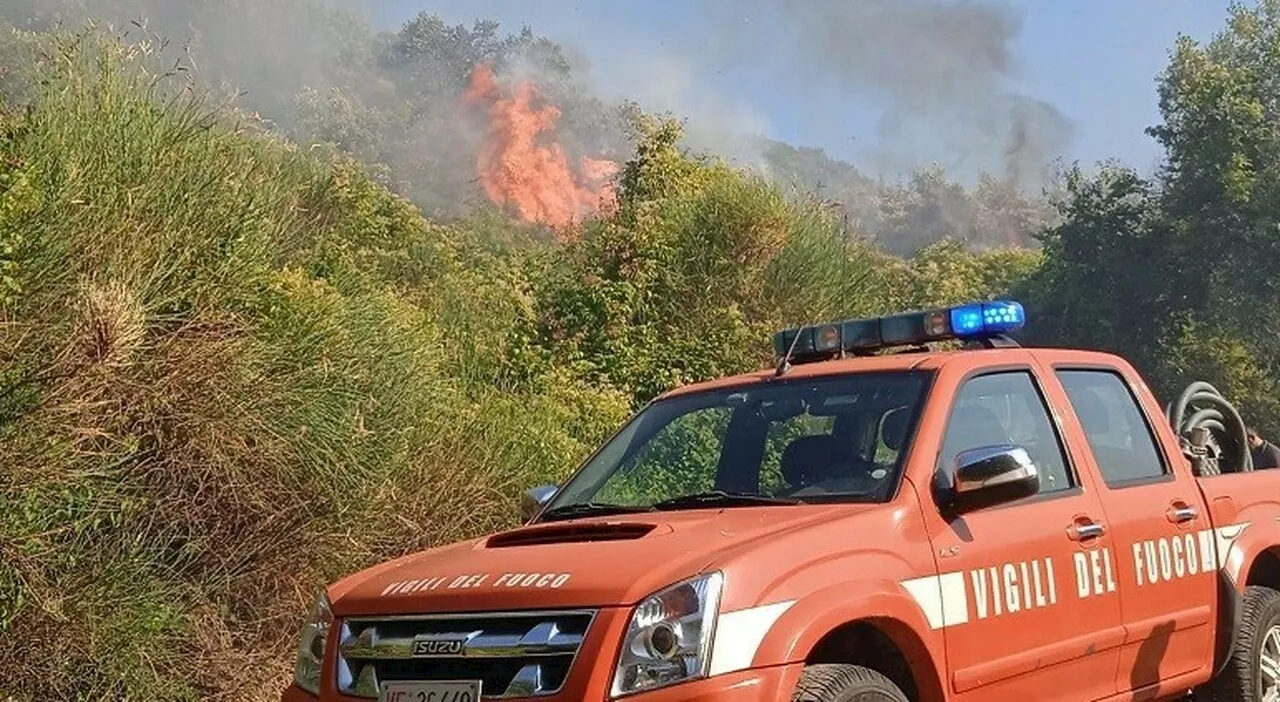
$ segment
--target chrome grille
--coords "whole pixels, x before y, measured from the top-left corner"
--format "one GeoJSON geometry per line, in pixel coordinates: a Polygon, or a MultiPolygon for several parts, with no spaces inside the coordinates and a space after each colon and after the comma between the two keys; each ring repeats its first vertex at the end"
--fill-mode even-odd
{"type": "Polygon", "coordinates": [[[383,684],[391,681],[482,680],[483,699],[499,699],[553,695],[562,688],[596,613],[592,610],[555,612],[525,612],[393,617],[352,617],[342,622],[337,671],[339,690],[345,694],[376,699],[383,684]]]}

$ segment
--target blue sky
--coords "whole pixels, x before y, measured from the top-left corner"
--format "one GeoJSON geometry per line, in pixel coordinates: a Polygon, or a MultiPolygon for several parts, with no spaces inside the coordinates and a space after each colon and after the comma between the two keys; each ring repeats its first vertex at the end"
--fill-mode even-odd
{"type": "MultiPolygon", "coordinates": [[[[692,119],[728,124],[741,131],[762,132],[793,144],[818,147],[890,178],[906,162],[919,163],[936,160],[960,171],[976,161],[950,153],[931,136],[946,129],[951,116],[924,114],[922,124],[896,142],[898,160],[888,165],[875,159],[885,104],[874,90],[857,94],[829,81],[807,81],[780,67],[778,56],[763,49],[738,51],[728,60],[702,62],[704,57],[724,57],[723,34],[741,0],[376,0],[375,24],[391,28],[420,11],[437,13],[450,23],[469,23],[477,17],[495,18],[510,32],[524,24],[566,46],[585,62],[597,90],[608,95],[632,97],[689,113],[692,119]]],[[[988,0],[985,4],[1009,9],[1018,22],[1005,43],[1011,58],[1009,70],[1000,72],[1000,87],[1054,106],[1071,127],[1058,155],[1090,164],[1115,157],[1146,172],[1159,160],[1160,150],[1142,130],[1158,121],[1155,75],[1163,69],[1179,32],[1203,40],[1224,26],[1230,0],[988,0]]],[[[771,14],[764,21],[787,23],[786,15],[771,14]]],[[[1001,147],[992,143],[983,156],[994,158],[1001,147]]]]}

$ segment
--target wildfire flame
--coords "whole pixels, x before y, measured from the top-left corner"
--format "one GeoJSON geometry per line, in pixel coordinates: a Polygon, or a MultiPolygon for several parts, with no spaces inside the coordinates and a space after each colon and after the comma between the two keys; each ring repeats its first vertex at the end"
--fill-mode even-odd
{"type": "Polygon", "coordinates": [[[552,104],[540,104],[537,87],[530,80],[517,84],[509,97],[505,95],[489,65],[481,64],[473,70],[469,87],[463,99],[467,105],[487,106],[489,130],[477,159],[477,173],[487,196],[500,207],[512,207],[522,220],[547,225],[563,240],[572,225],[589,215],[609,209],[616,201],[611,179],[620,168],[616,162],[583,157],[575,174],[561,145],[554,140],[554,129],[561,111],[552,104]]]}

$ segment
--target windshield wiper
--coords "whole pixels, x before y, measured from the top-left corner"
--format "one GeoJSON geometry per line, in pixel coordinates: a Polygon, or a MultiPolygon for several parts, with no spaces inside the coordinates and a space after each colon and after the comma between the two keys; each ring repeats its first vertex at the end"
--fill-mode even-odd
{"type": "Polygon", "coordinates": [[[710,491],[682,496],[660,501],[653,504],[654,509],[673,509],[689,507],[720,506],[783,505],[791,505],[800,504],[804,502],[795,498],[773,497],[750,493],[727,492],[719,490],[710,491]]]}
{"type": "Polygon", "coordinates": [[[562,519],[570,519],[578,517],[588,516],[637,513],[655,511],[653,507],[645,506],[633,506],[609,503],[585,502],[565,505],[548,510],[540,516],[539,521],[562,519]]]}

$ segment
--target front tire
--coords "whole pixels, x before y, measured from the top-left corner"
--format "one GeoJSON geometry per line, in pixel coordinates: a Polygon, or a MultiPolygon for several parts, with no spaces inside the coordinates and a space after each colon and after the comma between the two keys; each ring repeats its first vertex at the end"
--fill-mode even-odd
{"type": "Polygon", "coordinates": [[[805,667],[793,698],[793,702],[909,702],[904,693],[890,680],[879,672],[860,666],[840,664],[816,664],[805,667]]]}
{"type": "Polygon", "coordinates": [[[1223,671],[1202,689],[1196,692],[1196,700],[1210,702],[1260,702],[1280,699],[1280,592],[1266,587],[1247,586],[1243,599],[1241,613],[1241,627],[1233,644],[1231,657],[1223,671]]]}

